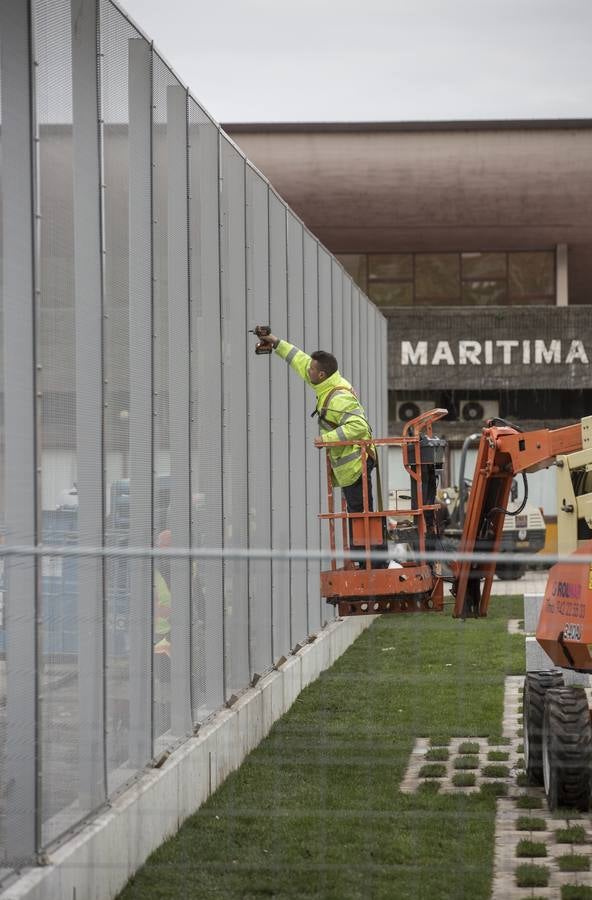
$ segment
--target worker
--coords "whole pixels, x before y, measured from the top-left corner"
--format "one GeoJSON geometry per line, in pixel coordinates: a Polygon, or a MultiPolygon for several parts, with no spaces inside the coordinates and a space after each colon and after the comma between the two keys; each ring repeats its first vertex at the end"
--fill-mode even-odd
{"type": "MultiPolygon", "coordinates": [[[[170,559],[163,557],[158,559],[154,569],[154,651],[157,656],[170,658],[171,608],[170,573],[170,559]]],[[[157,548],[171,548],[171,530],[165,529],[159,535],[157,541],[157,548]]]]}
{"type": "MultiPolygon", "coordinates": [[[[317,350],[310,356],[287,341],[270,334],[259,338],[261,342],[269,344],[315,392],[317,400],[314,415],[318,416],[320,436],[315,441],[315,446],[324,447],[336,442],[371,439],[372,433],[366,415],[351,384],[340,374],[335,356],[327,351],[317,350]]],[[[340,487],[345,498],[347,511],[351,513],[363,512],[362,448],[357,444],[337,446],[328,450],[333,484],[340,487]]],[[[373,512],[371,473],[375,465],[375,449],[370,446],[367,458],[368,509],[373,512]]],[[[363,549],[351,543],[351,523],[350,519],[350,549],[354,551],[363,549]]],[[[381,561],[374,565],[378,568],[383,566],[381,561]]],[[[386,544],[376,549],[386,550],[386,544]]]]}

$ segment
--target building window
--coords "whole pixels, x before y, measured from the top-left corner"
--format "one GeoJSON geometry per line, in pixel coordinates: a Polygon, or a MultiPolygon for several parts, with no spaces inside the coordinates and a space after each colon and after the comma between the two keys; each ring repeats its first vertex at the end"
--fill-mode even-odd
{"type": "Polygon", "coordinates": [[[507,255],[504,253],[461,253],[462,275],[462,279],[478,280],[507,279],[507,255]]]}
{"type": "Polygon", "coordinates": [[[416,254],[415,261],[415,296],[417,305],[453,305],[460,303],[460,262],[458,254],[416,254]]]}
{"type": "Polygon", "coordinates": [[[375,304],[380,307],[390,307],[409,306],[413,304],[413,282],[377,282],[369,284],[368,295],[375,304]]]}
{"type": "Polygon", "coordinates": [[[553,252],[517,252],[509,254],[509,292],[510,302],[515,305],[528,304],[554,304],[555,290],[555,260],[553,252]]]}
{"type": "Polygon", "coordinates": [[[346,254],[338,257],[359,287],[380,307],[461,305],[478,306],[525,305],[553,305],[555,301],[555,255],[553,251],[514,252],[413,253],[385,254],[346,254]]]}
{"type": "Polygon", "coordinates": [[[413,279],[413,254],[368,254],[368,277],[370,282],[379,281],[408,281],[413,279]]]}
{"type": "Polygon", "coordinates": [[[462,287],[462,304],[472,306],[496,306],[508,304],[507,295],[506,282],[494,280],[467,281],[463,280],[462,287]]]}

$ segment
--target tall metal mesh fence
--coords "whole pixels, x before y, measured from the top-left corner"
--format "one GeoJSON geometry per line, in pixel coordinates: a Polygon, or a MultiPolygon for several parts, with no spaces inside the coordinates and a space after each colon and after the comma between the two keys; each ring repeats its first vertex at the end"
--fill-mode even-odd
{"type": "MultiPolygon", "coordinates": [[[[167,558],[125,556],[126,549],[176,547],[235,550],[317,550],[328,541],[316,515],[325,503],[325,464],[312,442],[318,428],[309,415],[315,398],[281,359],[255,356],[248,328],[270,322],[273,331],[310,351],[319,347],[333,352],[375,416],[386,406],[384,364],[373,374],[379,339],[385,332],[385,319],[364,299],[341,268],[183,86],[146,39],[111,0],[83,4],[78,18],[68,0],[33,0],[27,66],[35,60],[32,91],[11,81],[6,94],[12,104],[31,105],[31,206],[23,210],[12,197],[1,221],[28,215],[36,224],[30,249],[29,408],[35,467],[23,459],[6,472],[4,410],[24,388],[3,353],[0,375],[0,463],[1,534],[8,542],[106,549],[123,554],[101,557],[52,555],[15,562],[36,587],[26,595],[38,610],[24,621],[5,617],[7,607],[21,603],[25,582],[15,577],[9,597],[0,561],[0,830],[24,837],[5,842],[1,863],[28,859],[66,833],[139,772],[153,756],[187,734],[334,616],[318,598],[319,559],[167,558]],[[23,730],[11,711],[23,694],[22,673],[6,647],[35,649],[24,683],[35,687],[23,730]],[[38,486],[23,496],[32,531],[17,528],[3,489],[6,477],[38,486]],[[34,800],[5,801],[19,759],[18,776],[27,771],[34,800]]],[[[3,350],[14,331],[5,331],[6,287],[5,242],[1,241],[3,350]]],[[[13,156],[3,162],[1,189],[13,156]]],[[[2,79],[9,63],[2,53],[2,79]]]]}

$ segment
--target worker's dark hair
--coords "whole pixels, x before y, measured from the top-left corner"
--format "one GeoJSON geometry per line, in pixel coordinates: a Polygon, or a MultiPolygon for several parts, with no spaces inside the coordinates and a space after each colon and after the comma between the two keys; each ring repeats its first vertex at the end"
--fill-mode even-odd
{"type": "Polygon", "coordinates": [[[335,373],[338,369],[338,362],[334,355],[326,351],[318,350],[311,354],[311,358],[317,362],[321,370],[329,377],[335,373]]]}

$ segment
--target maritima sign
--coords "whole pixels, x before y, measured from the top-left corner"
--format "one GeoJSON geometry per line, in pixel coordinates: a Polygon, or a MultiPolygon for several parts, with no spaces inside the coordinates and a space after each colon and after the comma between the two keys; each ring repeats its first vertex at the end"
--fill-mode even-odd
{"type": "Polygon", "coordinates": [[[571,307],[444,308],[402,309],[388,312],[389,388],[398,390],[471,388],[476,389],[592,388],[592,306],[571,307]]]}

